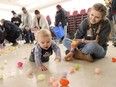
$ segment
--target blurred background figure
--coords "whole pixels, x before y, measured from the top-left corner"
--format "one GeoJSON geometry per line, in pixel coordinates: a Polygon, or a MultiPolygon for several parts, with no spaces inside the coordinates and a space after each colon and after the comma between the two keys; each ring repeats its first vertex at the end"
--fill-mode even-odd
{"type": "Polygon", "coordinates": [[[5,35],[5,39],[14,44],[11,45],[14,46],[18,45],[17,41],[15,40],[20,36],[21,30],[18,26],[17,26],[11,22],[7,20],[3,19],[0,20],[2,21],[0,21],[3,27],[4,29],[5,27],[5,33],[4,31],[5,35]]]}
{"type": "MultiPolygon", "coordinates": [[[[22,29],[26,28],[24,27],[26,26],[30,27],[28,28],[32,30],[32,17],[30,13],[29,13],[25,7],[22,7],[22,10],[23,14],[21,15],[22,23],[22,29]]],[[[30,34],[33,40],[34,40],[34,33],[33,35],[32,31],[30,31],[30,34]]],[[[25,36],[22,37],[25,38],[25,36]]],[[[23,33],[23,35],[24,35],[24,34],[23,33]]]]}
{"type": "Polygon", "coordinates": [[[33,33],[31,32],[31,28],[27,25],[26,25],[23,31],[24,36],[25,40],[25,43],[23,44],[29,44],[29,43],[33,44],[34,39],[33,38],[33,33]]]}
{"type": "Polygon", "coordinates": [[[55,19],[55,26],[58,26],[61,22],[63,29],[64,27],[65,35],[65,36],[61,38],[60,43],[61,43],[64,38],[67,34],[67,19],[68,17],[66,9],[65,11],[64,8],[63,9],[61,5],[57,5],[56,8],[57,9],[55,19]]]}
{"type": "Polygon", "coordinates": [[[47,18],[46,19],[50,27],[51,23],[51,19],[49,15],[45,17],[47,18]]]}
{"type": "Polygon", "coordinates": [[[32,28],[34,28],[36,25],[38,28],[39,29],[49,29],[49,26],[47,21],[45,17],[41,14],[39,10],[35,10],[34,12],[35,16],[34,16],[32,24],[32,28]]]}
{"type": "Polygon", "coordinates": [[[17,15],[15,11],[11,11],[13,15],[12,19],[11,17],[11,22],[18,26],[19,27],[22,22],[21,23],[21,18],[17,15]]]}
{"type": "MultiPolygon", "coordinates": [[[[11,17],[11,22],[18,26],[19,28],[22,22],[21,19],[22,18],[18,15],[17,15],[15,11],[11,11],[11,12],[13,15],[12,19],[11,17]]],[[[16,39],[18,40],[22,40],[22,32],[19,37],[19,38],[16,39]]]]}

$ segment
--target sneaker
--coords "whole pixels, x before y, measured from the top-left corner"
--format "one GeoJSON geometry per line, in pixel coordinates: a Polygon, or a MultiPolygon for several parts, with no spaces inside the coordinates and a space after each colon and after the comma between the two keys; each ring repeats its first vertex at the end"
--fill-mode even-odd
{"type": "Polygon", "coordinates": [[[91,55],[89,54],[85,55],[87,54],[82,53],[82,51],[78,50],[77,51],[73,56],[75,59],[85,60],[91,62],[93,62],[93,59],[91,55]]]}

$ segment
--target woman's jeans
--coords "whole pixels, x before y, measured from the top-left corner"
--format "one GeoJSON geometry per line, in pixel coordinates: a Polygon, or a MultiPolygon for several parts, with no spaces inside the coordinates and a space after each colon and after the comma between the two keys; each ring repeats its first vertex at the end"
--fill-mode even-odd
{"type": "MultiPolygon", "coordinates": [[[[94,57],[92,58],[103,58],[106,54],[106,52],[103,47],[98,44],[94,42],[90,42],[85,44],[81,44],[76,48],[79,49],[83,49],[81,51],[85,54],[90,54],[94,57]]],[[[72,41],[71,39],[66,38],[63,40],[63,44],[69,51],[71,49],[71,45],[72,41]]]]}

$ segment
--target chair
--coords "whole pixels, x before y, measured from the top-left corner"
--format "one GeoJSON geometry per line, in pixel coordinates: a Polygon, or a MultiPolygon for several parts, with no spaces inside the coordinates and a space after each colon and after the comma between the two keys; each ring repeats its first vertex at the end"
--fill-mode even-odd
{"type": "Polygon", "coordinates": [[[70,11],[67,12],[68,16],[72,15],[70,13],[70,11]]]}
{"type": "Polygon", "coordinates": [[[84,9],[83,8],[80,12],[80,14],[86,14],[86,10],[84,9]]]}

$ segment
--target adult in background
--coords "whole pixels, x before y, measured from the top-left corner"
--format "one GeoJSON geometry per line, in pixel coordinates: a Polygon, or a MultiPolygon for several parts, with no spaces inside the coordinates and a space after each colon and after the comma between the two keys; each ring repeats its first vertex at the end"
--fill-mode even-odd
{"type": "Polygon", "coordinates": [[[13,15],[12,19],[11,17],[11,22],[18,26],[19,27],[22,22],[21,23],[21,18],[17,15],[15,11],[11,11],[13,15]]]}
{"type": "Polygon", "coordinates": [[[19,37],[21,30],[18,26],[17,26],[11,22],[7,20],[3,19],[0,20],[2,21],[0,21],[3,27],[4,29],[5,27],[5,33],[4,31],[5,35],[5,39],[14,44],[11,45],[15,46],[18,45],[17,41],[15,40],[19,37]]]}
{"type": "Polygon", "coordinates": [[[40,29],[49,29],[49,26],[47,21],[45,17],[41,14],[39,10],[35,10],[34,12],[35,16],[34,16],[32,24],[32,26],[33,30],[35,26],[37,26],[39,30],[40,29]]]}
{"type": "MultiPolygon", "coordinates": [[[[19,18],[19,14],[18,16],[15,11],[11,11],[11,12],[13,15],[12,19],[11,17],[11,22],[18,26],[19,28],[21,23],[22,23],[21,18],[20,16],[19,18]]],[[[22,40],[22,32],[19,37],[19,38],[16,39],[18,40],[22,40]]]]}
{"type": "MultiPolygon", "coordinates": [[[[58,26],[61,22],[63,29],[64,27],[65,35],[66,37],[67,34],[67,26],[66,28],[67,22],[67,11],[64,10],[64,7],[63,9],[61,5],[57,5],[56,8],[57,9],[55,19],[55,26],[58,26]]],[[[64,38],[63,36],[61,39],[61,42],[64,38]]]]}
{"type": "MultiPolygon", "coordinates": [[[[30,13],[29,13],[25,7],[22,8],[23,14],[21,15],[22,23],[22,27],[24,30],[25,26],[28,26],[32,31],[32,17],[30,13]]],[[[34,35],[31,30],[30,35],[34,41],[34,35]]],[[[23,33],[23,35],[24,35],[24,34],[23,33]]],[[[24,36],[23,37],[24,39],[24,36]]]]}
{"type": "Polygon", "coordinates": [[[27,24],[30,28],[31,26],[32,20],[32,16],[31,15],[24,6],[22,9],[23,14],[22,12],[21,18],[22,22],[22,25],[23,29],[27,24]]]}

